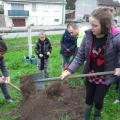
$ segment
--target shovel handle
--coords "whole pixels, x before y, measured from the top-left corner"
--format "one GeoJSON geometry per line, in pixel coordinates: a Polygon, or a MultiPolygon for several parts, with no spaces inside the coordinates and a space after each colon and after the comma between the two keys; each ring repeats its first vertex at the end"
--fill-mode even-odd
{"type": "Polygon", "coordinates": [[[21,92],[21,90],[16,86],[10,82],[11,83],[7,83],[12,87],[15,88],[17,91],[21,92]]]}
{"type": "MultiPolygon", "coordinates": [[[[67,78],[72,78],[72,79],[86,77],[95,76],[108,75],[112,75],[116,72],[112,71],[109,71],[105,72],[99,72],[95,73],[83,74],[76,75],[72,75],[69,77],[67,78]]],[[[42,79],[36,80],[33,82],[46,82],[44,81],[48,82],[46,81],[52,81],[61,80],[61,77],[55,77],[53,78],[42,79]]]]}

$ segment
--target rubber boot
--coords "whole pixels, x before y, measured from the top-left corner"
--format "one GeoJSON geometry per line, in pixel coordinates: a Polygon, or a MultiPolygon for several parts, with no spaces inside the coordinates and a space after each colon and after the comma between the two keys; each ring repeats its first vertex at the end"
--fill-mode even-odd
{"type": "Polygon", "coordinates": [[[97,109],[95,109],[94,118],[93,120],[101,120],[101,110],[97,109]]]}
{"type": "Polygon", "coordinates": [[[92,108],[92,105],[87,105],[86,103],[84,112],[83,116],[83,120],[90,120],[90,116],[92,108]]]}

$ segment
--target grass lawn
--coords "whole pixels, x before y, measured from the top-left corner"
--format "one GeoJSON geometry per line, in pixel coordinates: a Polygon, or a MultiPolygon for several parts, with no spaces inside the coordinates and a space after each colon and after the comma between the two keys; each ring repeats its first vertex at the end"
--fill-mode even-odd
{"type": "MultiPolygon", "coordinates": [[[[25,63],[24,60],[24,56],[27,56],[28,54],[28,49],[27,47],[25,48],[18,48],[10,49],[5,55],[6,64],[10,74],[12,83],[19,87],[20,77],[26,75],[34,73],[38,72],[37,71],[37,66],[29,63],[25,63]]],[[[21,94],[13,88],[9,86],[9,91],[12,97],[16,99],[16,102],[14,103],[9,104],[5,102],[3,96],[1,92],[0,95],[0,120],[16,120],[18,115],[13,112],[18,109],[19,105],[19,103],[22,98],[21,94]]],[[[50,74],[51,77],[58,76],[60,76],[61,72],[61,63],[60,48],[60,44],[59,46],[61,35],[53,35],[49,37],[53,46],[53,50],[51,55],[50,58],[50,62],[49,66],[50,74]]],[[[116,94],[111,90],[115,87],[113,86],[112,86],[107,95],[105,99],[104,110],[103,108],[102,116],[102,120],[120,120],[120,104],[118,104],[114,105],[113,102],[116,96],[116,94]]],[[[27,45],[27,38],[18,38],[16,39],[7,39],[6,42],[8,46],[9,47],[11,48],[17,46],[27,45]]],[[[58,119],[61,120],[71,120],[70,116],[69,115],[67,116],[62,116],[58,119]]],[[[37,37],[33,37],[32,40],[33,40],[33,44],[37,41],[37,37]]],[[[72,81],[71,82],[72,85],[76,83],[72,81]]],[[[33,51],[33,55],[35,55],[34,53],[34,49],[33,51]]]]}

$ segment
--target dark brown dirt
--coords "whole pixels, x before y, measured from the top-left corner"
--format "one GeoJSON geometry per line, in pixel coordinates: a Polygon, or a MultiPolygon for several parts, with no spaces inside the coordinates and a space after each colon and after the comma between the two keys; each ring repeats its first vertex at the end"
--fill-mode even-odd
{"type": "Polygon", "coordinates": [[[32,93],[34,90],[34,86],[33,79],[31,79],[31,76],[24,76],[23,78],[22,76],[20,83],[20,87],[23,97],[24,101],[28,99],[28,98],[32,93]]]}
{"type": "Polygon", "coordinates": [[[20,113],[21,111],[21,118],[20,116],[19,120],[56,120],[62,115],[70,114],[72,118],[72,120],[81,120],[81,118],[83,111],[85,94],[85,90],[82,86],[70,87],[67,83],[63,84],[62,84],[59,82],[53,82],[53,84],[47,87],[47,89],[41,92],[33,92],[34,88],[33,82],[30,78],[32,77],[27,76],[29,77],[25,76],[27,77],[23,77],[21,81],[21,88],[23,95],[24,98],[22,103],[21,104],[20,113]],[[32,88],[29,88],[30,87],[32,88]]]}

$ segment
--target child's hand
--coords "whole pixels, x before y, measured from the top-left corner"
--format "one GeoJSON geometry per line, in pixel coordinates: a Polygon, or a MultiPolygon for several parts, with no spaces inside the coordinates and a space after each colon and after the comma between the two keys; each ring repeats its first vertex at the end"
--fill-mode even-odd
{"type": "Polygon", "coordinates": [[[63,72],[61,76],[61,80],[63,80],[70,76],[72,74],[68,71],[67,70],[63,71],[63,72]]]}
{"type": "Polygon", "coordinates": [[[70,52],[70,49],[66,49],[67,52],[70,52]]]}
{"type": "Polygon", "coordinates": [[[10,83],[10,77],[5,77],[4,80],[6,84],[10,83]]]}
{"type": "Polygon", "coordinates": [[[47,55],[50,55],[50,52],[47,52],[47,55]]]}
{"type": "Polygon", "coordinates": [[[116,68],[115,71],[115,75],[120,76],[120,68],[116,68]]]}
{"type": "Polygon", "coordinates": [[[1,76],[0,79],[0,83],[5,83],[5,81],[1,76]]]}
{"type": "Polygon", "coordinates": [[[43,54],[39,54],[40,57],[43,57],[43,54]]]}

